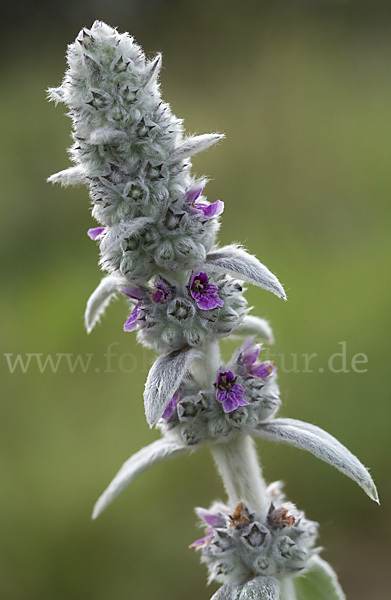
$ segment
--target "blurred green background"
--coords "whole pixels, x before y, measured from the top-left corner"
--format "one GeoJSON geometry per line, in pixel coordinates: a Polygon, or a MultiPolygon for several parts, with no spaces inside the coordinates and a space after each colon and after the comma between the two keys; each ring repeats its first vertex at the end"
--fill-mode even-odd
{"type": "MultiPolygon", "coordinates": [[[[208,600],[215,588],[205,589],[206,571],[188,545],[200,535],[192,509],[225,497],[207,448],[192,456],[161,464],[143,474],[96,523],[89,520],[93,503],[126,457],[157,437],[145,424],[142,401],[143,384],[154,355],[136,345],[134,335],[121,332],[127,309],[122,300],[112,304],[101,326],[87,337],[82,318],[86,300],[99,281],[96,246],[85,235],[92,225],[86,188],[62,189],[44,183],[47,176],[68,166],[70,120],[45,100],[45,89],[61,82],[66,44],[73,41],[80,28],[98,18],[132,33],[148,54],[163,51],[162,91],[177,116],[185,118],[187,132],[226,132],[227,140],[194,160],[194,171],[212,178],[205,191],[209,199],[226,201],[220,242],[241,241],[280,277],[288,293],[288,304],[257,288],[248,289],[247,296],[254,312],[271,320],[277,340],[272,352],[285,354],[285,369],[279,369],[283,403],[281,414],[315,423],[334,434],[369,466],[378,487],[383,507],[377,507],[352,482],[327,465],[295,449],[258,442],[267,480],[284,479],[289,498],[320,524],[324,556],[335,566],[349,600],[386,600],[389,596],[390,485],[389,480],[390,423],[389,336],[390,314],[389,247],[391,123],[391,13],[388,2],[325,2],[119,1],[73,1],[21,3],[17,14],[5,13],[1,24],[0,155],[1,186],[2,326],[1,378],[2,382],[0,531],[0,598],[7,600],[123,599],[208,600]],[[93,355],[88,372],[71,372],[63,362],[56,373],[40,373],[34,358],[25,374],[18,368],[11,374],[5,355],[27,353],[93,355]],[[349,373],[333,373],[327,367],[328,358],[339,350],[345,340],[349,373]],[[368,355],[367,372],[355,373],[349,364],[356,353],[368,355]],[[302,353],[317,353],[309,372],[304,372],[302,353]],[[104,372],[108,345],[113,343],[112,373],[104,372]],[[298,354],[298,372],[288,373],[292,354],[298,354]]],[[[224,354],[233,348],[224,342],[224,354]]]]}

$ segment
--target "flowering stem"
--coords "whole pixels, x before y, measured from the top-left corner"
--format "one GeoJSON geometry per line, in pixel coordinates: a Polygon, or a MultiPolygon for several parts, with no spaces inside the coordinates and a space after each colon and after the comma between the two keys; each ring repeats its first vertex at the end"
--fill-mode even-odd
{"type": "Polygon", "coordinates": [[[202,350],[202,355],[198,358],[194,360],[191,366],[191,373],[194,379],[200,387],[200,389],[208,389],[213,383],[216,377],[216,373],[221,365],[221,358],[220,349],[218,341],[212,341],[204,346],[202,350]]]}
{"type": "Polygon", "coordinates": [[[230,506],[234,507],[239,501],[244,501],[250,505],[258,514],[265,515],[269,505],[265,482],[262,475],[261,469],[253,440],[249,435],[240,435],[224,443],[219,443],[211,444],[211,451],[227,492],[230,506]]]}
{"type": "MultiPolygon", "coordinates": [[[[211,444],[211,451],[228,496],[230,506],[234,506],[240,501],[246,502],[261,515],[265,514],[269,505],[266,488],[254,443],[251,437],[247,435],[240,435],[228,441],[211,444]]],[[[221,364],[221,357],[219,343],[215,341],[204,346],[202,356],[193,362],[191,369],[192,375],[199,385],[209,387],[212,383],[221,364]]]]}

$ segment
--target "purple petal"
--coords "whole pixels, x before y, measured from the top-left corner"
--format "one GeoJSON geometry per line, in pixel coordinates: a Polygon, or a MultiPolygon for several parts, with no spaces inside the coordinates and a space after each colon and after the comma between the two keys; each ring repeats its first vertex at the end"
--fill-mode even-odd
{"type": "Polygon", "coordinates": [[[154,303],[165,302],[169,299],[171,295],[171,291],[169,287],[164,284],[164,283],[161,282],[156,284],[156,289],[152,294],[152,300],[154,303]]]}
{"type": "Polygon", "coordinates": [[[204,520],[206,524],[212,527],[223,527],[225,524],[225,520],[220,513],[213,513],[207,510],[201,508],[197,508],[196,511],[198,516],[204,520]]]}
{"type": "Polygon", "coordinates": [[[133,286],[129,286],[120,291],[120,292],[129,297],[134,299],[141,300],[142,298],[142,291],[139,287],[133,286]]]}
{"type": "Polygon", "coordinates": [[[164,297],[164,293],[162,290],[158,289],[152,293],[152,301],[155,303],[159,303],[164,297]]]}
{"type": "Polygon", "coordinates": [[[162,418],[166,419],[170,419],[174,411],[179,400],[179,394],[175,394],[167,406],[162,416],[162,418]]]}
{"type": "Polygon", "coordinates": [[[227,413],[231,412],[237,409],[238,405],[237,399],[227,396],[222,403],[224,412],[227,413]]]}
{"type": "Polygon", "coordinates": [[[195,208],[203,213],[205,217],[210,218],[218,216],[224,211],[224,203],[220,199],[211,204],[208,204],[200,202],[194,204],[194,208],[195,208]]]}
{"type": "Polygon", "coordinates": [[[201,294],[197,294],[200,298],[196,298],[196,295],[192,293],[192,295],[196,300],[197,305],[200,309],[205,310],[211,310],[217,307],[222,307],[224,303],[216,294],[210,295],[206,295],[202,296],[201,294]]]}
{"type": "Polygon", "coordinates": [[[272,363],[266,364],[268,363],[261,363],[261,364],[253,366],[248,371],[250,375],[256,377],[261,378],[265,378],[269,376],[273,371],[275,368],[272,363]]]}
{"type": "Polygon", "coordinates": [[[97,228],[92,228],[87,231],[87,235],[89,236],[91,240],[94,240],[101,236],[105,230],[105,227],[95,227],[97,228]]]}
{"type": "Polygon", "coordinates": [[[193,277],[191,285],[191,289],[193,287],[196,280],[200,280],[198,281],[203,285],[207,284],[208,282],[208,277],[206,273],[204,272],[200,272],[196,274],[193,277]]]}
{"type": "Polygon", "coordinates": [[[235,379],[235,377],[232,371],[225,371],[223,372],[219,372],[217,381],[217,385],[220,385],[224,376],[229,381],[234,381],[235,379]]]}
{"type": "Polygon", "coordinates": [[[192,548],[197,548],[206,544],[211,538],[213,534],[213,530],[208,530],[206,533],[205,537],[202,538],[192,543],[189,547],[192,548]]]}
{"type": "Polygon", "coordinates": [[[126,332],[130,332],[134,330],[137,326],[137,321],[139,316],[140,308],[140,303],[138,303],[133,310],[130,316],[123,326],[123,330],[126,332]]]}
{"type": "Polygon", "coordinates": [[[201,194],[204,186],[198,186],[193,188],[192,188],[186,193],[186,197],[187,201],[192,205],[195,201],[201,194]]]}
{"type": "Polygon", "coordinates": [[[249,370],[256,361],[258,357],[260,350],[260,346],[255,344],[250,340],[242,344],[242,350],[241,359],[247,370],[249,370]]]}

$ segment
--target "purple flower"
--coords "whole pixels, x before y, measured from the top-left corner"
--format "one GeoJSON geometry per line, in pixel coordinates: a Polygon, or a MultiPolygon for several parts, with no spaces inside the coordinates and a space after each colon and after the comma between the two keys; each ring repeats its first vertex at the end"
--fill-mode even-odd
{"type": "Polygon", "coordinates": [[[193,276],[192,282],[190,287],[191,295],[196,301],[198,307],[203,310],[210,310],[218,307],[222,307],[224,303],[217,294],[218,290],[217,286],[208,283],[208,278],[207,274],[203,272],[199,272],[193,276]]]}
{"type": "Polygon", "coordinates": [[[204,186],[197,186],[193,188],[192,188],[187,192],[186,197],[187,201],[191,204],[194,204],[195,200],[199,199],[198,198],[201,194],[203,190],[204,186]]]}
{"type": "Polygon", "coordinates": [[[224,211],[224,202],[218,200],[211,204],[208,204],[204,202],[195,202],[201,194],[203,187],[199,186],[198,187],[192,188],[188,191],[186,196],[188,201],[191,205],[195,212],[199,213],[203,213],[206,218],[210,218],[218,216],[224,211]]]}
{"type": "Polygon", "coordinates": [[[207,530],[205,535],[202,539],[197,540],[190,545],[189,548],[196,548],[196,549],[203,546],[208,543],[208,541],[212,539],[214,532],[212,529],[208,529],[210,530],[207,530]]]}
{"type": "Polygon", "coordinates": [[[105,227],[95,227],[97,228],[92,228],[87,231],[87,235],[89,236],[91,240],[95,240],[102,236],[105,230],[105,227]]]}
{"type": "Polygon", "coordinates": [[[125,323],[122,329],[126,332],[130,332],[134,330],[137,326],[137,321],[140,315],[141,304],[142,303],[138,302],[127,321],[125,323]]]}
{"type": "Polygon", "coordinates": [[[243,398],[244,390],[240,385],[236,383],[236,379],[234,375],[231,371],[227,371],[223,372],[219,372],[217,382],[217,389],[216,396],[217,400],[223,404],[223,411],[227,413],[231,412],[240,406],[244,406],[250,404],[243,398]]]}
{"type": "Polygon", "coordinates": [[[142,291],[139,287],[133,286],[129,286],[120,291],[120,292],[129,297],[133,299],[140,300],[142,299],[142,291]]]}
{"type": "Polygon", "coordinates": [[[245,367],[248,375],[255,377],[262,378],[266,378],[272,373],[275,368],[273,362],[269,363],[261,363],[255,366],[261,347],[258,345],[253,344],[252,340],[248,340],[243,344],[242,348],[241,361],[245,367]]]}
{"type": "Polygon", "coordinates": [[[214,203],[208,204],[200,202],[196,203],[193,205],[197,212],[202,212],[206,218],[210,218],[221,215],[224,210],[224,202],[220,200],[216,200],[214,203]]]}
{"type": "Polygon", "coordinates": [[[160,302],[164,303],[169,299],[171,295],[171,291],[168,286],[167,286],[163,283],[157,283],[156,288],[156,289],[152,294],[152,301],[155,303],[160,303],[160,302]]]}
{"type": "Polygon", "coordinates": [[[175,394],[167,406],[162,416],[162,418],[167,420],[170,419],[174,411],[179,400],[179,394],[175,394]]]}
{"type": "Polygon", "coordinates": [[[196,509],[197,516],[203,519],[207,525],[214,528],[219,527],[224,527],[226,522],[222,514],[216,512],[212,512],[208,510],[201,508],[196,509]]]}

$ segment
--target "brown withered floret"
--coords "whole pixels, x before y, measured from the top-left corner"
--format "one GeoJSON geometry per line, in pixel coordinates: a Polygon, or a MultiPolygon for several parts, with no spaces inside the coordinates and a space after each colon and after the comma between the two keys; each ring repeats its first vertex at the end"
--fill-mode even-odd
{"type": "Polygon", "coordinates": [[[269,514],[269,519],[270,523],[274,526],[279,527],[286,525],[289,527],[293,526],[296,520],[294,516],[288,514],[288,509],[282,507],[275,510],[269,514]]]}
{"type": "Polygon", "coordinates": [[[239,527],[243,526],[249,523],[250,519],[247,513],[249,513],[245,507],[243,502],[239,502],[237,505],[233,514],[229,516],[230,520],[230,526],[239,527]]]}

